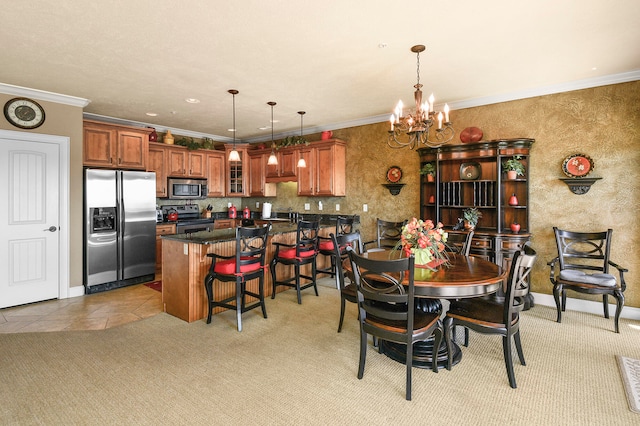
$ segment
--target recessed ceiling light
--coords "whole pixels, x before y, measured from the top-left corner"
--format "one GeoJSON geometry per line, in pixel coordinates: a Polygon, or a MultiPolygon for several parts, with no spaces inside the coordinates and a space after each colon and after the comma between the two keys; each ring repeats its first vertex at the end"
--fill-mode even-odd
{"type": "Polygon", "coordinates": [[[147,112],[146,115],[151,117],[155,117],[159,114],[151,112],[147,112]]]}
{"type": "Polygon", "coordinates": [[[272,120],[269,122],[274,123],[279,123],[279,120],[272,120]]]}
{"type": "Polygon", "coordinates": [[[228,131],[233,132],[237,131],[236,130],[232,128],[229,128],[228,131]]]}
{"type": "Polygon", "coordinates": [[[260,127],[257,129],[262,130],[267,130],[271,128],[271,126],[262,126],[264,127],[260,127]]]}
{"type": "Polygon", "coordinates": [[[199,100],[195,98],[187,98],[184,100],[188,103],[196,104],[201,102],[199,101],[201,100],[199,100]]]}
{"type": "Polygon", "coordinates": [[[378,44],[378,47],[382,49],[383,48],[389,47],[388,46],[388,44],[383,42],[382,42],[378,44]]]}

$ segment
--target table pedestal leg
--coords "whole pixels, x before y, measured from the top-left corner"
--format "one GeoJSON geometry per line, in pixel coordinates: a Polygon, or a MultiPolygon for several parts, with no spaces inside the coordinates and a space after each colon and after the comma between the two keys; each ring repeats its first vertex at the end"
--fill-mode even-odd
{"type": "MultiPolygon", "coordinates": [[[[431,369],[434,350],[434,339],[432,338],[426,341],[415,343],[413,349],[413,356],[412,365],[419,368],[431,369]]],[[[390,358],[402,363],[406,363],[406,345],[382,340],[379,340],[380,352],[386,355],[390,358]]],[[[425,312],[442,312],[442,305],[439,299],[422,299],[416,299],[416,309],[425,312]]],[[[436,360],[438,368],[446,368],[447,364],[447,354],[446,345],[443,335],[443,339],[439,348],[436,348],[436,360]]],[[[452,364],[455,365],[460,362],[462,355],[460,347],[454,342],[452,342],[452,349],[453,357],[452,364]]]]}

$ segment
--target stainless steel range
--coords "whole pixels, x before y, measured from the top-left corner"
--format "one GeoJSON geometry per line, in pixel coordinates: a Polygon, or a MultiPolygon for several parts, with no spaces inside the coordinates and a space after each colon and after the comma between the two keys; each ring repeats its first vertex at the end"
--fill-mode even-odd
{"type": "Polygon", "coordinates": [[[176,222],[176,232],[179,234],[190,233],[202,231],[209,231],[213,230],[214,218],[201,218],[198,205],[193,204],[191,205],[165,205],[161,206],[162,213],[164,222],[176,222]],[[173,221],[169,220],[169,218],[175,216],[171,213],[177,213],[177,220],[173,221]]]}

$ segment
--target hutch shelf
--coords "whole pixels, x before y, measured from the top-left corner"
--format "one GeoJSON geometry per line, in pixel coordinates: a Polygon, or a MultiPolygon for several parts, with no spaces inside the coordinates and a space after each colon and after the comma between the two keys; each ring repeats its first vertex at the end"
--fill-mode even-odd
{"type": "Polygon", "coordinates": [[[418,150],[420,157],[421,167],[431,162],[436,168],[436,177],[430,182],[426,175],[421,177],[420,212],[422,218],[442,222],[447,229],[451,230],[463,216],[463,209],[477,207],[483,213],[476,227],[472,243],[471,254],[482,257],[503,266],[507,266],[506,261],[524,244],[530,239],[529,204],[529,168],[530,150],[535,139],[522,138],[495,140],[459,145],[450,145],[437,148],[422,148],[418,150]],[[509,180],[503,168],[503,162],[518,155],[525,168],[525,175],[509,180]],[[520,224],[519,232],[511,231],[512,224],[520,224]]]}

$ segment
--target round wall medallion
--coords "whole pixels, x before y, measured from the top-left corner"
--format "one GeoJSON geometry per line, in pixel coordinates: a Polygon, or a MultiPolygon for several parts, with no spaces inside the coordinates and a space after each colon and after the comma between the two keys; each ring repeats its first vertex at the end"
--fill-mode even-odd
{"type": "Polygon", "coordinates": [[[45,120],[45,113],[43,108],[36,102],[27,98],[14,98],[6,102],[4,109],[4,114],[7,120],[14,126],[24,129],[34,129],[42,125],[45,120]]]}

